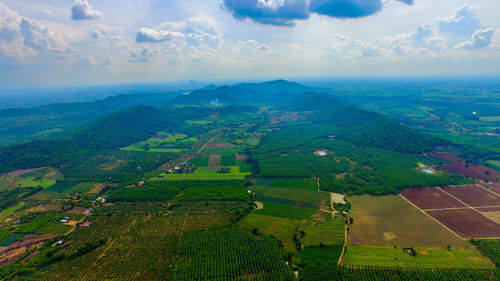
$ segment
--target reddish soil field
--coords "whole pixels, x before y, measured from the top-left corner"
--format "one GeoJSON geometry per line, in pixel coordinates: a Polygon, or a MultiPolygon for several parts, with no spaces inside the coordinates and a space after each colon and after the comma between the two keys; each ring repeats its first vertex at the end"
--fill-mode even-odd
{"type": "Polygon", "coordinates": [[[457,163],[462,161],[458,156],[458,155],[453,153],[439,152],[432,152],[427,155],[437,158],[439,158],[446,161],[454,163],[457,163]]]}
{"type": "Polygon", "coordinates": [[[444,170],[450,173],[461,174],[468,177],[480,179],[485,180],[492,182],[496,182],[500,177],[500,171],[495,170],[484,166],[473,164],[468,164],[467,167],[465,163],[456,163],[458,164],[443,165],[440,167],[444,170]]]}
{"type": "Polygon", "coordinates": [[[222,143],[211,143],[206,146],[206,148],[224,148],[233,147],[234,145],[230,143],[224,142],[220,142],[222,143]]]}
{"type": "Polygon", "coordinates": [[[425,210],[428,209],[458,208],[463,207],[467,207],[461,203],[457,200],[437,188],[411,188],[401,191],[401,195],[421,209],[425,210]]]}
{"type": "Polygon", "coordinates": [[[477,186],[452,186],[441,188],[445,191],[450,194],[457,199],[472,207],[489,206],[500,206],[500,197],[489,191],[481,187],[477,186]]]}
{"type": "Polygon", "coordinates": [[[427,211],[425,212],[442,223],[459,235],[464,238],[492,238],[500,237],[500,225],[477,212],[471,209],[460,209],[456,210],[446,210],[427,211]]]}
{"type": "Polygon", "coordinates": [[[158,135],[154,134],[156,135],[152,135],[149,137],[156,139],[165,139],[168,137],[163,135],[158,135]]]}
{"type": "Polygon", "coordinates": [[[499,196],[500,194],[500,184],[496,183],[494,184],[485,185],[486,188],[498,194],[499,196]]]}

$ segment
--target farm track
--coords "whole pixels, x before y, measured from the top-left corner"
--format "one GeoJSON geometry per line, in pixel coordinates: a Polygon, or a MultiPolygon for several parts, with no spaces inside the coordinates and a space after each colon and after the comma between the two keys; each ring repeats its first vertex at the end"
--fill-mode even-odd
{"type": "MultiPolygon", "coordinates": [[[[349,223],[348,222],[345,224],[344,233],[344,242],[341,255],[340,256],[337,262],[338,266],[339,265],[342,263],[343,257],[345,253],[347,247],[348,239],[348,227],[349,223]]],[[[315,178],[317,181],[318,192],[326,192],[330,194],[330,205],[332,210],[331,215],[332,213],[332,219],[334,219],[336,213],[334,206],[334,196],[331,192],[323,191],[320,188],[320,180],[319,178],[315,178]]]]}

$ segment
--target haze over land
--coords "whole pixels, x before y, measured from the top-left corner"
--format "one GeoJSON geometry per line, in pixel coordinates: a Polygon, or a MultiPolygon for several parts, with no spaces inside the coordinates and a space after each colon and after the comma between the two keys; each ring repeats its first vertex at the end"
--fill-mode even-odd
{"type": "Polygon", "coordinates": [[[0,5],[0,86],[53,85],[77,85],[201,79],[235,79],[312,76],[449,75],[499,75],[500,36],[498,32],[500,4],[496,1],[485,0],[471,1],[464,0],[446,1],[421,0],[415,1],[378,0],[360,1],[355,0],[337,1],[222,0],[199,1],[130,1],[112,0],[106,1],[4,0],[0,5]]]}

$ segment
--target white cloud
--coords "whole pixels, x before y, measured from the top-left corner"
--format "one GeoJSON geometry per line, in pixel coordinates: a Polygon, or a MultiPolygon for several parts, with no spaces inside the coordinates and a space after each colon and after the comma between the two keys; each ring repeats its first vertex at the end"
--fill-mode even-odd
{"type": "Polygon", "coordinates": [[[133,50],[129,58],[128,59],[129,62],[150,62],[154,60],[158,52],[154,49],[149,47],[144,47],[141,49],[137,50],[133,50]]]}
{"type": "Polygon", "coordinates": [[[493,35],[495,30],[493,28],[489,27],[490,28],[480,29],[476,30],[469,41],[465,41],[460,43],[455,46],[455,48],[462,49],[478,49],[487,47],[491,44],[493,35]]]}
{"type": "Polygon", "coordinates": [[[96,29],[89,31],[89,37],[93,39],[99,39],[103,37],[104,35],[102,31],[96,29]]]}
{"type": "Polygon", "coordinates": [[[347,60],[351,59],[362,58],[376,57],[381,55],[381,50],[377,46],[368,43],[364,43],[360,41],[341,34],[337,34],[335,38],[330,39],[329,46],[333,52],[328,55],[334,59],[347,60]]]}
{"type": "Polygon", "coordinates": [[[140,43],[151,42],[160,42],[169,41],[180,38],[184,38],[184,34],[180,33],[181,32],[176,32],[165,30],[157,30],[146,28],[141,28],[137,31],[136,36],[136,42],[140,43]]]}
{"type": "Polygon", "coordinates": [[[89,20],[100,19],[102,16],[101,12],[96,9],[95,9],[89,4],[87,0],[76,0],[71,10],[72,13],[71,18],[74,20],[89,20]]]}

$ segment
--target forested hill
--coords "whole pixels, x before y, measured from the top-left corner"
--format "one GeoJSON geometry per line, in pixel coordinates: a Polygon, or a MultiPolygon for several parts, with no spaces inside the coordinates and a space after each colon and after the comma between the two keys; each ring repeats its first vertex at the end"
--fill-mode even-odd
{"type": "Polygon", "coordinates": [[[346,105],[339,101],[325,94],[316,94],[310,97],[299,98],[283,106],[283,109],[294,111],[312,111],[316,112],[309,119],[316,124],[325,124],[337,126],[341,128],[336,134],[337,138],[348,141],[356,145],[361,146],[375,147],[405,153],[420,153],[432,150],[438,146],[448,144],[446,141],[433,136],[416,131],[390,119],[378,113],[364,110],[352,105],[346,105]]]}
{"type": "Polygon", "coordinates": [[[89,123],[67,137],[75,143],[80,146],[93,149],[100,148],[117,148],[125,146],[133,142],[139,141],[147,138],[149,134],[153,133],[158,130],[175,125],[175,119],[169,118],[166,114],[161,111],[149,106],[138,106],[110,114],[89,123]]]}

